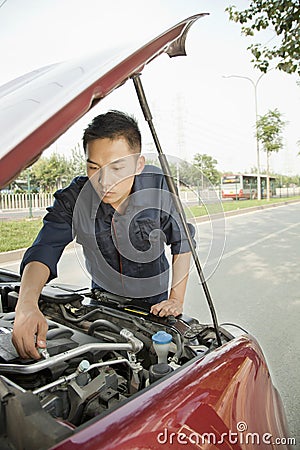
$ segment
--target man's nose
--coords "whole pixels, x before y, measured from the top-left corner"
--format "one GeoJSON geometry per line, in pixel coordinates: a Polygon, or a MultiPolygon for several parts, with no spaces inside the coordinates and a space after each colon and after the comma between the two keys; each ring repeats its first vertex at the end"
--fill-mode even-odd
{"type": "Polygon", "coordinates": [[[111,170],[107,167],[108,168],[104,167],[99,172],[99,182],[103,188],[109,188],[113,183],[113,179],[111,170]]]}

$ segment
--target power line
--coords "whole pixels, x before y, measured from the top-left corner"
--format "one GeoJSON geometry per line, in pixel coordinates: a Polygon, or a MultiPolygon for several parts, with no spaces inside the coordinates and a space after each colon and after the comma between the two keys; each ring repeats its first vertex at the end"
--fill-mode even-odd
{"type": "Polygon", "coordinates": [[[0,8],[5,4],[7,0],[3,0],[3,1],[0,6],[0,8]]]}

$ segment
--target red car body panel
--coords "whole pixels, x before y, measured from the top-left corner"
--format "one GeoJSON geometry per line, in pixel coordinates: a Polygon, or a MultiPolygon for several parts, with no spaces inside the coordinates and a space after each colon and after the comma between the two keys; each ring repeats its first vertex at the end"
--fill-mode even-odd
{"type": "Polygon", "coordinates": [[[175,448],[183,448],[248,450],[272,448],[289,449],[288,445],[275,445],[275,438],[288,437],[281,401],[271,381],[270,376],[262,351],[256,341],[249,336],[240,336],[212,353],[200,359],[195,358],[191,363],[162,381],[145,390],[122,406],[54,448],[58,450],[73,450],[81,448],[92,450],[121,450],[175,448]],[[206,443],[201,441],[206,436],[206,443]],[[186,438],[179,434],[184,433],[186,438]]]}
{"type": "MultiPolygon", "coordinates": [[[[65,441],[53,447],[57,450],[136,449],[186,448],[215,449],[289,449],[288,445],[277,445],[274,439],[288,436],[284,413],[279,395],[273,385],[263,354],[255,339],[247,335],[232,340],[203,358],[195,358],[166,378],[145,389],[105,416],[75,430],[73,435],[65,441]],[[202,433],[210,433],[211,443],[201,441],[202,433]],[[190,436],[187,440],[180,433],[190,436]],[[269,442],[263,442],[264,436],[269,442]]],[[[172,56],[184,54],[184,39],[189,26],[202,14],[184,20],[124,59],[117,59],[103,65],[103,60],[94,59],[86,64],[54,65],[5,85],[0,91],[4,95],[0,103],[0,114],[4,124],[1,134],[0,152],[1,158],[0,187],[7,185],[19,172],[37,158],[44,150],[92,107],[93,103],[97,102],[123,83],[135,73],[142,71],[145,65],[158,55],[165,52],[172,56]],[[9,128],[5,123],[14,117],[9,128]]]]}

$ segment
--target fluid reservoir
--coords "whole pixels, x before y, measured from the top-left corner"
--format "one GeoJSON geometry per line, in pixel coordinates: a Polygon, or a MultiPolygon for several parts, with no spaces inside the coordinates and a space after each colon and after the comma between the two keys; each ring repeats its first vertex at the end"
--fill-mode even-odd
{"type": "Polygon", "coordinates": [[[168,354],[170,346],[172,339],[172,335],[164,331],[159,331],[153,335],[152,336],[153,346],[158,358],[158,364],[163,363],[167,364],[168,360],[168,354]]]}
{"type": "Polygon", "coordinates": [[[173,371],[173,368],[168,365],[169,364],[164,363],[161,363],[157,364],[150,366],[149,373],[149,383],[151,384],[156,381],[162,378],[167,375],[173,371]]]}

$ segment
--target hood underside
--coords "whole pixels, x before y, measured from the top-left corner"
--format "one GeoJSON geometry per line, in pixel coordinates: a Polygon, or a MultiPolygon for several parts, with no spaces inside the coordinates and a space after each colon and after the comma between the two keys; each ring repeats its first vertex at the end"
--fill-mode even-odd
{"type": "Polygon", "coordinates": [[[97,103],[115,89],[124,83],[133,75],[142,71],[147,64],[162,53],[166,53],[171,57],[186,55],[185,48],[185,41],[188,30],[195,21],[207,14],[203,13],[189,17],[177,24],[135,51],[105,51],[83,59],[53,64],[34,71],[16,79],[0,87],[0,168],[0,189],[4,187],[17,176],[20,172],[31,164],[39,157],[41,153],[97,103]]]}

